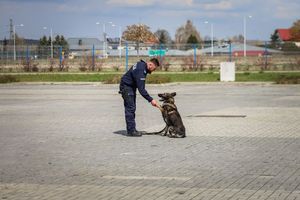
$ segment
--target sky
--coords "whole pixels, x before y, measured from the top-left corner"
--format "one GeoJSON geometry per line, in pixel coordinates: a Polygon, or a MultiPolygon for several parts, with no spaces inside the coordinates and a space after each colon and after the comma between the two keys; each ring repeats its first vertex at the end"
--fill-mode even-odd
{"type": "Polygon", "coordinates": [[[119,26],[123,30],[129,25],[140,23],[147,24],[153,33],[159,29],[166,29],[174,40],[176,29],[185,24],[187,20],[191,20],[193,24],[200,33],[201,38],[211,35],[211,24],[213,24],[213,35],[218,39],[227,39],[236,35],[243,34],[244,26],[244,17],[246,20],[246,38],[250,40],[270,40],[270,35],[278,28],[289,28],[296,20],[300,19],[300,0],[0,0],[0,39],[9,38],[9,19],[13,19],[14,25],[24,24],[23,27],[16,26],[16,32],[21,36],[30,39],[40,39],[43,35],[50,36],[50,26],[53,31],[53,35],[63,35],[67,38],[74,37],[90,37],[103,38],[103,22],[107,33],[109,37],[119,37],[119,26]],[[112,26],[107,22],[111,22],[117,26],[112,26]],[[99,26],[95,22],[100,22],[99,26]],[[48,27],[48,29],[43,29],[43,27],[48,27]]]}

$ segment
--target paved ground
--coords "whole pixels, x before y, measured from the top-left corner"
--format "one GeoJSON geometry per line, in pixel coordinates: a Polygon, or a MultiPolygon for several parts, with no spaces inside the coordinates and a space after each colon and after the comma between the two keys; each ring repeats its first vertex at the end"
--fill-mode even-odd
{"type": "MultiPolygon", "coordinates": [[[[148,91],[153,95],[159,92],[177,92],[176,102],[187,130],[187,139],[173,139],[157,136],[144,136],[140,138],[131,138],[123,135],[125,124],[122,103],[116,85],[20,85],[0,85],[0,199],[59,199],[162,199],[198,199],[243,200],[248,199],[291,200],[300,199],[300,86],[290,86],[251,84],[174,84],[162,86],[148,86],[148,91]]],[[[159,110],[152,107],[139,95],[137,113],[138,130],[159,130],[164,126],[159,110]]]]}

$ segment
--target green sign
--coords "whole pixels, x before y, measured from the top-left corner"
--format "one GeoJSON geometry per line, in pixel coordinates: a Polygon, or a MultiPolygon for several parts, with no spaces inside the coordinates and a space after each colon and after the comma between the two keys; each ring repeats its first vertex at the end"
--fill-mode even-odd
{"type": "Polygon", "coordinates": [[[150,49],[148,53],[150,57],[151,56],[165,56],[166,50],[162,50],[164,49],[160,50],[161,49],[157,50],[154,50],[150,49]]]}

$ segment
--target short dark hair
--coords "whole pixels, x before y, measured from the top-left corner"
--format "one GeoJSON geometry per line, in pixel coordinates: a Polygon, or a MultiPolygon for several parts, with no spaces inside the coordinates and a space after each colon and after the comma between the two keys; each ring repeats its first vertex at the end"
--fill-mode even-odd
{"type": "Polygon", "coordinates": [[[160,64],[157,58],[152,58],[151,57],[150,62],[154,63],[157,68],[158,66],[159,68],[160,64]]]}

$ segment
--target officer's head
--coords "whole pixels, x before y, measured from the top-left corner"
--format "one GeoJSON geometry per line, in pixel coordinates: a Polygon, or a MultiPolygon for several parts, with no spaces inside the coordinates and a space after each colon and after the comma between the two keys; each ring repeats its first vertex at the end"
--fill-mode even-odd
{"type": "Polygon", "coordinates": [[[150,73],[156,70],[156,68],[160,66],[159,62],[157,58],[151,58],[147,63],[147,68],[150,72],[150,73]]]}

